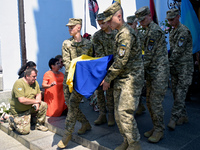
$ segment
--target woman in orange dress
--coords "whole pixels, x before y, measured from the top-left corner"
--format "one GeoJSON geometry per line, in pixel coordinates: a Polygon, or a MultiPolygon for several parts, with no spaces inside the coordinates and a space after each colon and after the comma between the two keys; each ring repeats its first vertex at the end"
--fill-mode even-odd
{"type": "Polygon", "coordinates": [[[51,70],[48,71],[44,74],[43,79],[42,87],[45,89],[44,96],[44,101],[47,103],[48,107],[46,115],[48,116],[55,117],[61,116],[64,112],[66,115],[67,110],[67,106],[65,103],[63,88],[64,73],[63,75],[63,73],[59,71],[60,67],[60,65],[59,60],[55,58],[51,58],[49,61],[49,66],[51,70]]]}

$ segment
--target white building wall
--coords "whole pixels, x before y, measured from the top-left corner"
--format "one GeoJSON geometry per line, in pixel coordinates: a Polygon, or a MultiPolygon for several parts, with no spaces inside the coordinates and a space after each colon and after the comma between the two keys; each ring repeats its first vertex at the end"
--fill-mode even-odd
{"type": "Polygon", "coordinates": [[[18,77],[17,73],[19,68],[20,68],[21,63],[20,56],[20,49],[19,34],[18,15],[18,5],[16,0],[1,0],[0,3],[0,31],[1,55],[1,60],[3,71],[3,89],[5,90],[9,90],[12,88],[13,84],[18,77]]]}

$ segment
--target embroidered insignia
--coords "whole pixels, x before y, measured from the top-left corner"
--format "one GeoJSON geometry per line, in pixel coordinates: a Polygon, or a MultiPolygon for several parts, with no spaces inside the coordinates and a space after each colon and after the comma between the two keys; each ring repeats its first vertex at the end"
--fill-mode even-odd
{"type": "Polygon", "coordinates": [[[148,50],[152,50],[154,45],[155,41],[154,39],[149,39],[148,46],[147,45],[148,50]]]}
{"type": "Polygon", "coordinates": [[[18,91],[22,91],[22,88],[18,88],[18,91]]]}
{"type": "Polygon", "coordinates": [[[179,47],[183,45],[184,39],[184,37],[180,37],[179,42],[178,40],[178,45],[179,47]]]}
{"type": "Polygon", "coordinates": [[[122,56],[120,57],[124,56],[126,48],[126,45],[125,44],[121,44],[119,51],[119,56],[122,56]]]}

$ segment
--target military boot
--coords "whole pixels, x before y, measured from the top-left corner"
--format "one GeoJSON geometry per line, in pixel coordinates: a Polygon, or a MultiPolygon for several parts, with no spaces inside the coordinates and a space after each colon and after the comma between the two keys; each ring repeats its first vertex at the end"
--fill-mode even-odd
{"type": "Polygon", "coordinates": [[[153,134],[154,130],[155,129],[151,129],[151,130],[144,133],[144,136],[148,138],[153,134]]]}
{"type": "Polygon", "coordinates": [[[108,126],[112,126],[115,125],[114,115],[109,113],[108,116],[108,126]]]}
{"type": "Polygon", "coordinates": [[[149,141],[153,143],[157,143],[158,142],[163,138],[164,134],[163,132],[155,131],[154,131],[152,135],[148,138],[148,142],[149,141]]]}
{"type": "Polygon", "coordinates": [[[96,118],[98,119],[94,121],[95,126],[96,125],[100,125],[103,124],[107,122],[106,115],[104,114],[100,114],[98,118],[96,118]]]}
{"type": "Polygon", "coordinates": [[[176,126],[176,122],[174,120],[170,119],[170,121],[167,126],[171,129],[174,130],[176,126]]]}
{"type": "Polygon", "coordinates": [[[139,106],[138,104],[138,108],[136,112],[137,115],[141,115],[143,112],[143,111],[147,110],[146,109],[143,104],[140,104],[139,106]]]}
{"type": "Polygon", "coordinates": [[[181,119],[180,117],[176,123],[177,125],[181,125],[188,122],[188,118],[186,117],[181,117],[181,119]]]}
{"type": "Polygon", "coordinates": [[[135,143],[130,144],[126,150],[141,150],[141,147],[139,142],[135,142],[135,143]]]}
{"type": "Polygon", "coordinates": [[[91,130],[92,127],[91,126],[89,122],[85,123],[83,123],[81,127],[82,128],[78,130],[78,134],[80,134],[80,135],[85,133],[87,131],[91,130]]]}
{"type": "Polygon", "coordinates": [[[61,139],[57,145],[59,148],[65,148],[70,140],[71,140],[72,136],[73,135],[67,135],[69,136],[65,135],[64,135],[62,139],[62,141],[61,139]]]}
{"type": "Polygon", "coordinates": [[[121,145],[115,148],[114,150],[126,150],[128,147],[129,146],[127,140],[126,142],[124,141],[121,145]]]}

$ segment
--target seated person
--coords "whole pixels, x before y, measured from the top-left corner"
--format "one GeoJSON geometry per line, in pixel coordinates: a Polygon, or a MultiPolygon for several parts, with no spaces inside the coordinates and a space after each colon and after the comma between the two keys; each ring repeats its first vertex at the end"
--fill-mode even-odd
{"type": "Polygon", "coordinates": [[[60,67],[60,65],[59,60],[55,58],[51,58],[49,61],[49,66],[51,70],[48,71],[44,74],[42,86],[45,90],[44,95],[44,102],[46,102],[48,106],[47,112],[46,115],[48,116],[57,117],[62,115],[63,112],[66,116],[67,109],[67,105],[65,103],[63,87],[64,74],[63,73],[59,71],[60,67]]]}
{"type": "Polygon", "coordinates": [[[32,67],[36,68],[36,64],[32,61],[30,61],[28,62],[20,68],[18,72],[19,78],[25,77],[24,76],[24,74],[25,70],[31,67],[32,67]]]}
{"type": "Polygon", "coordinates": [[[31,67],[26,70],[23,78],[18,79],[14,84],[12,91],[12,98],[10,104],[10,112],[11,114],[9,118],[9,129],[12,130],[14,129],[21,134],[27,134],[30,132],[30,128],[31,124],[30,125],[31,120],[31,116],[36,116],[36,129],[43,131],[47,131],[48,129],[47,127],[43,126],[46,116],[47,105],[45,102],[41,101],[41,94],[39,85],[37,81],[36,82],[37,75],[37,71],[35,68],[31,67]]]}

